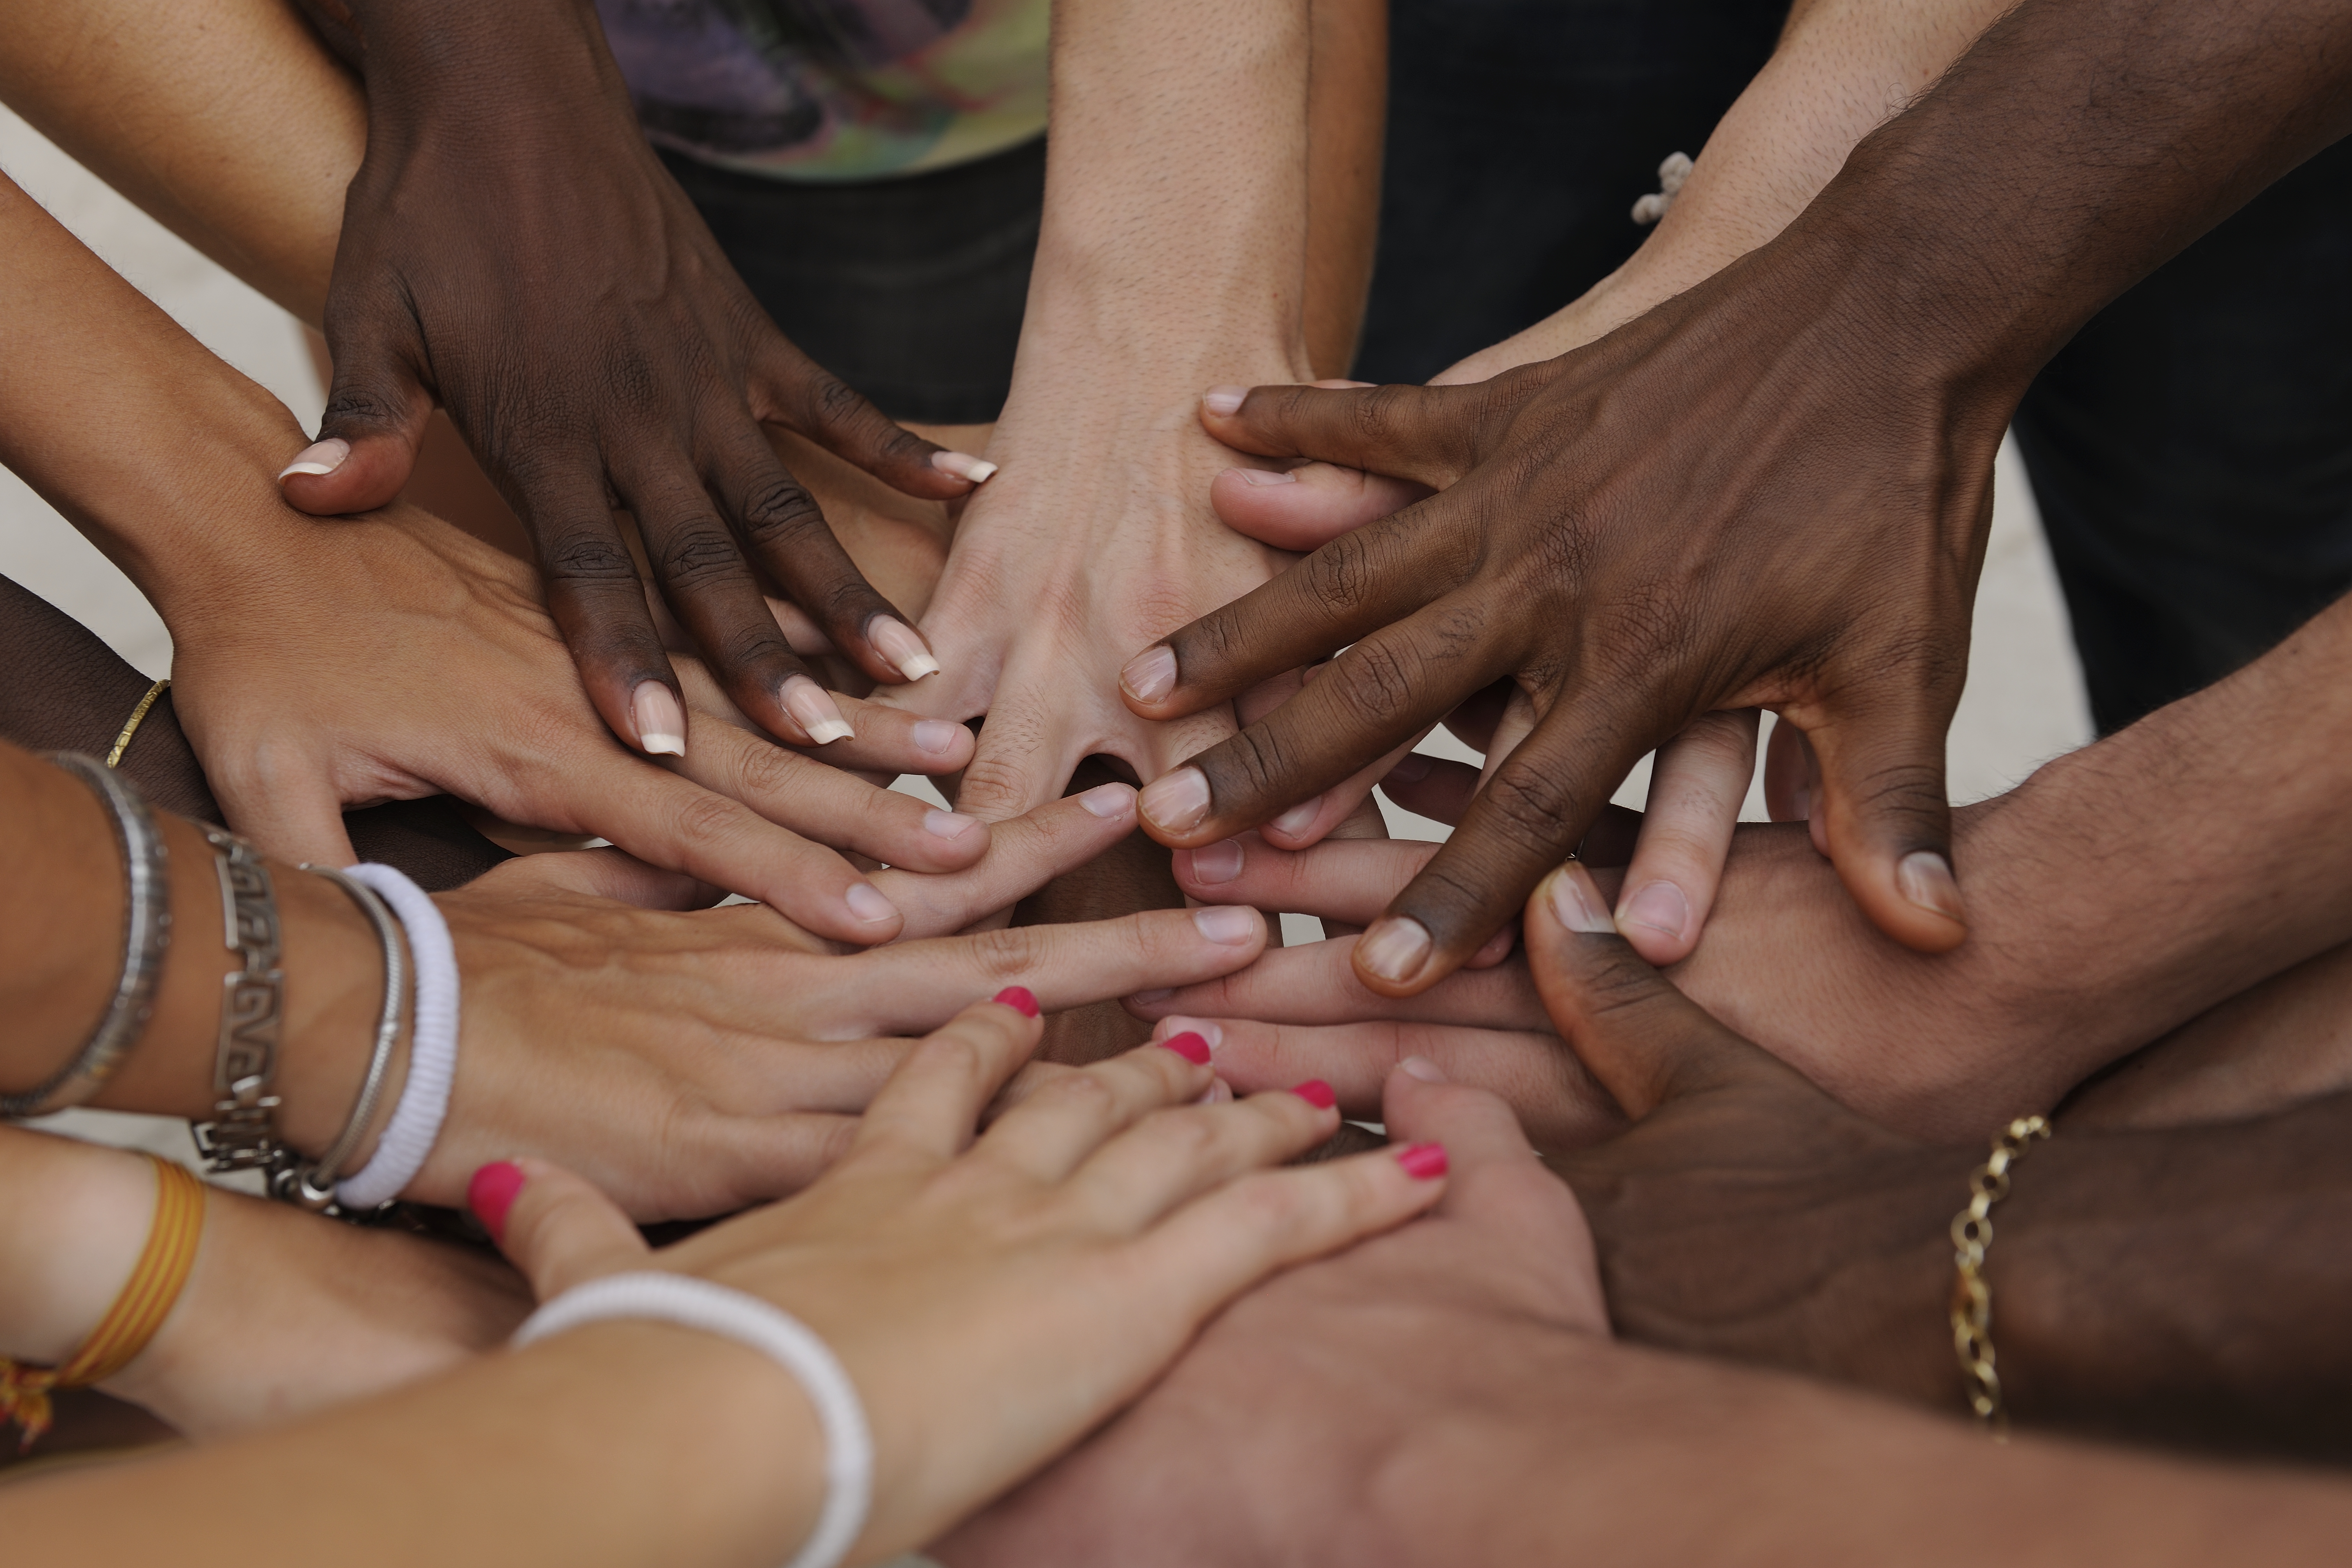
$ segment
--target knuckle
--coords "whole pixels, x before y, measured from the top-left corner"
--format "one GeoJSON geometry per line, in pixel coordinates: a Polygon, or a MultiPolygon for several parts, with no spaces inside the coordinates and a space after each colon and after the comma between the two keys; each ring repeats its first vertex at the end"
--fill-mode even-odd
{"type": "Polygon", "coordinates": [[[559,531],[541,548],[544,573],[551,580],[586,583],[626,582],[634,585],[638,578],[635,561],[618,537],[608,531],[588,527],[576,527],[559,531]]]}
{"type": "Polygon", "coordinates": [[[1314,1208],[1302,1181],[1287,1179],[1278,1172],[1258,1171],[1237,1179],[1229,1188],[1239,1227],[1274,1238],[1287,1237],[1305,1228],[1311,1219],[1314,1208]]]}
{"type": "Polygon", "coordinates": [[[1327,672],[1318,684],[1328,687],[1332,700],[1341,704],[1357,726],[1384,733],[1407,719],[1423,685],[1421,678],[1429,662],[1397,638],[1386,638],[1355,645],[1340,657],[1338,668],[1327,672]]]}
{"type": "Polygon", "coordinates": [[[735,802],[709,790],[697,789],[681,796],[672,807],[674,832],[682,843],[709,847],[730,839],[740,824],[744,808],[735,802]]]}
{"type": "Polygon", "coordinates": [[[712,519],[674,531],[663,539],[654,561],[663,582],[688,588],[740,573],[745,564],[733,542],[712,519]]]}
{"type": "Polygon", "coordinates": [[[969,938],[972,956],[982,973],[992,980],[1008,984],[1035,972],[1045,956],[1049,939],[1044,933],[1051,928],[1032,926],[1014,926],[974,934],[969,938]]]}
{"type": "Polygon", "coordinates": [[[790,478],[778,476],[768,480],[744,498],[742,504],[743,525],[747,537],[761,547],[791,549],[827,527],[820,507],[803,485],[790,478]]]}

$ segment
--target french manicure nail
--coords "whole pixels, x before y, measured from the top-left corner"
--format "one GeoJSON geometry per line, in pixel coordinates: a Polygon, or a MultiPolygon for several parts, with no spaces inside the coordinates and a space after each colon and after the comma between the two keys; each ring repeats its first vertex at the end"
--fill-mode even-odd
{"type": "Polygon", "coordinates": [[[1318,1079],[1312,1079],[1293,1087],[1290,1091],[1318,1110],[1328,1110],[1336,1105],[1336,1093],[1328,1082],[1318,1079]]]}
{"type": "Polygon", "coordinates": [[[1202,935],[1211,941],[1224,945],[1237,945],[1249,942],[1257,931],[1257,917],[1255,910],[1241,906],[1210,906],[1192,910],[1193,922],[1202,935]]]}
{"type": "Polygon", "coordinates": [[[925,814],[922,824],[924,831],[931,836],[950,840],[959,839],[981,825],[978,819],[961,814],[932,809],[925,814]]]}
{"type": "Polygon", "coordinates": [[[1680,889],[1669,881],[1660,880],[1647,884],[1621,905],[1620,925],[1640,925],[1676,938],[1682,937],[1689,918],[1688,902],[1680,889]]]}
{"type": "Polygon", "coordinates": [[[810,735],[813,742],[822,746],[855,734],[830,695],[806,676],[793,676],[784,682],[780,694],[782,705],[810,735]]]}
{"type": "Polygon", "coordinates": [[[1194,1065],[1205,1065],[1211,1061],[1212,1052],[1209,1043],[1197,1033],[1184,1033],[1157,1041],[1158,1045],[1174,1052],[1194,1065]]]}
{"type": "Polygon", "coordinates": [[[313,444],[303,449],[277,477],[280,481],[292,475],[326,475],[336,471],[350,456],[351,445],[341,438],[329,438],[313,444]]]}
{"type": "Polygon", "coordinates": [[[509,1160],[484,1164],[474,1173],[467,1186],[467,1205],[496,1242],[502,1242],[507,1215],[527,1181],[526,1173],[509,1160]]]}
{"type": "Polygon", "coordinates": [[[1202,405],[1209,412],[1220,416],[1230,416],[1238,411],[1247,395],[1247,388],[1236,386],[1219,386],[1208,390],[1202,396],[1202,405]]]}
{"type": "Polygon", "coordinates": [[[1164,645],[1157,645],[1136,656],[1122,668],[1121,686],[1139,701],[1155,702],[1165,697],[1172,689],[1177,678],[1177,660],[1171,649],[1164,645]]]}
{"type": "Polygon", "coordinates": [[[1397,1157],[1398,1163],[1409,1175],[1417,1180],[1432,1180],[1445,1174],[1450,1165],[1443,1144],[1426,1142],[1410,1145],[1399,1152],[1397,1157]]]}
{"type": "Polygon", "coordinates": [[[1580,864],[1570,862],[1556,869],[1549,877],[1549,900],[1555,915],[1569,931],[1592,934],[1614,934],[1616,925],[1599,900],[1597,889],[1580,864]]]}
{"type": "Polygon", "coordinates": [[[911,682],[938,672],[941,667],[918,635],[901,623],[887,616],[877,616],[866,626],[867,639],[900,674],[905,681],[911,682]]]}
{"type": "Polygon", "coordinates": [[[1271,820],[1266,826],[1288,837],[1296,837],[1304,833],[1312,826],[1323,805],[1323,797],[1318,795],[1289,809],[1271,820]]]}
{"type": "Polygon", "coordinates": [[[1202,885],[1217,885],[1234,879],[1243,869],[1246,854],[1238,840],[1226,839],[1192,850],[1178,852],[1189,861],[1184,872],[1188,879],[1202,885]]]}
{"type": "Polygon", "coordinates": [[[985,481],[998,470],[999,465],[985,459],[951,450],[940,450],[932,454],[930,461],[936,468],[977,485],[985,481]]]}
{"type": "Polygon", "coordinates": [[[909,731],[918,748],[935,755],[943,755],[950,752],[960,735],[970,734],[962,726],[950,721],[937,720],[922,720],[914,724],[909,731]]]}
{"type": "Polygon", "coordinates": [[[1001,990],[992,1000],[998,1004],[1009,1006],[1033,1019],[1039,1016],[1040,1008],[1036,998],[1029,988],[1015,984],[1001,990]]]}
{"type": "Polygon", "coordinates": [[[1406,917],[1390,917],[1378,921],[1359,938],[1353,957],[1356,966],[1391,984],[1402,984],[1421,970],[1434,945],[1429,932],[1418,921],[1406,917]]]}
{"type": "Polygon", "coordinates": [[[1278,471],[1240,467],[1230,471],[1239,474],[1244,483],[1254,486],[1273,486],[1297,483],[1296,472],[1287,470],[1278,471]]]}
{"type": "Polygon", "coordinates": [[[1164,831],[1178,833],[1188,832],[1205,819],[1210,808],[1210,790],[1204,773],[1188,764],[1176,769],[1151,783],[1139,793],[1139,805],[1143,816],[1164,831]]]}
{"type": "Polygon", "coordinates": [[[1399,1069],[1420,1081],[1439,1084],[1450,1081],[1433,1061],[1415,1055],[1407,1057],[1398,1063],[1399,1069]]]}
{"type": "Polygon", "coordinates": [[[684,755],[685,715],[677,697],[667,685],[655,679],[640,682],[633,693],[631,702],[632,720],[638,731],[640,747],[648,754],[684,755]]]}
{"type": "Polygon", "coordinates": [[[845,903],[857,919],[867,923],[877,923],[897,918],[899,912],[886,896],[869,883],[861,882],[852,886],[844,895],[845,903]]]}
{"type": "Polygon", "coordinates": [[[1918,850],[1905,857],[1897,866],[1897,885],[1904,897],[1915,905],[1959,924],[1965,924],[1964,905],[1948,860],[1935,851],[1918,850]]]}
{"type": "Polygon", "coordinates": [[[1137,793],[1130,787],[1122,784],[1105,784],[1084,792],[1076,798],[1085,810],[1100,819],[1114,820],[1124,817],[1132,810],[1137,793]]]}

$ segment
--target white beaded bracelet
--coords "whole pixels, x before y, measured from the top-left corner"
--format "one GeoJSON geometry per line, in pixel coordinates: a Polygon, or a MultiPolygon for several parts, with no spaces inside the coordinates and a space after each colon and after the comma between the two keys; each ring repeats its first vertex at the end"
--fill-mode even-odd
{"type": "Polygon", "coordinates": [[[518,1329],[511,1342],[517,1348],[587,1323],[615,1319],[647,1319],[667,1321],[726,1337],[771,1356],[799,1382],[815,1409],[825,1445],[825,1494],[815,1525],[787,1568],[836,1568],[863,1532],[870,1504],[874,1458],[869,1427],[855,1385],[824,1341],[797,1319],[756,1296],[690,1276],[651,1270],[605,1276],[574,1287],[542,1305],[518,1329]]]}
{"type": "Polygon", "coordinates": [[[418,1174],[431,1152],[446,1116],[454,1077],[459,1019],[459,984],[453,946],[446,921],[431,898],[405,875],[387,865],[370,863],[351,867],[346,874],[382,896],[404,926],[415,973],[414,1020],[407,1073],[401,1098],[367,1165],[336,1184],[335,1195],[342,1210],[356,1213],[369,1211],[394,1199],[418,1174]]]}

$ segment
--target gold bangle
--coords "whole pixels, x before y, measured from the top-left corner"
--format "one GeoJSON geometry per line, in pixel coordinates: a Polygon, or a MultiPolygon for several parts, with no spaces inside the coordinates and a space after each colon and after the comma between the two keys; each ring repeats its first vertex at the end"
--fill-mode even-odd
{"type": "Polygon", "coordinates": [[[1990,1209],[2010,1194],[2010,1167],[2022,1158],[2032,1140],[2047,1140],[2053,1131],[2045,1117],[2034,1115],[2016,1119],[1992,1139],[1990,1158],[1970,1176],[1971,1200],[1951,1223],[1950,1235],[1955,1246],[1956,1272],[1949,1313],[1955,1348],[1968,1388],[1968,1405],[1998,1442],[2007,1440],[2008,1424],[1990,1332],[1990,1290],[1982,1274],[1993,1232],[1990,1218],[1990,1209]]]}
{"type": "Polygon", "coordinates": [[[162,678],[154,681],[139,701],[119,733],[104,761],[104,766],[110,769],[117,768],[140,726],[154,704],[171,684],[170,678],[162,678]]]}
{"type": "Polygon", "coordinates": [[[178,1300],[192,1270],[203,1233],[206,1188],[184,1167],[149,1154],[157,1180],[156,1201],[146,1242],[129,1279],[100,1321],[74,1353],[57,1368],[28,1366],[0,1357],[0,1418],[11,1419],[22,1429],[19,1450],[26,1451],[53,1421],[51,1391],[96,1385],[119,1373],[146,1348],[178,1300]]]}

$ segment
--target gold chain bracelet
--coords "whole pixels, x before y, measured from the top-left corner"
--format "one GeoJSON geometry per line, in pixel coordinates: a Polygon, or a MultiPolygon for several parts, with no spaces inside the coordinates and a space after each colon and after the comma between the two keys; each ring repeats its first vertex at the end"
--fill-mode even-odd
{"type": "Polygon", "coordinates": [[[1998,1440],[2005,1440],[2009,1427],[1990,1333],[1991,1299],[1983,1271],[1993,1232],[1990,1216],[1992,1207],[2010,1194],[2010,1167],[2022,1158],[2032,1141],[2049,1139],[2052,1130],[2045,1117],[2034,1115],[2016,1119],[1992,1139],[1990,1158],[1970,1175],[1970,1200],[1949,1226],[1955,1250],[1956,1275],[1949,1309],[1954,1345],[1967,1386],[1969,1407],[1998,1440]]]}

